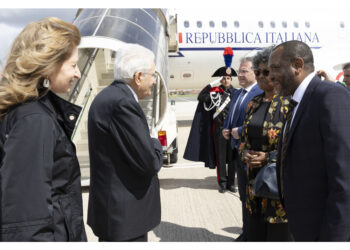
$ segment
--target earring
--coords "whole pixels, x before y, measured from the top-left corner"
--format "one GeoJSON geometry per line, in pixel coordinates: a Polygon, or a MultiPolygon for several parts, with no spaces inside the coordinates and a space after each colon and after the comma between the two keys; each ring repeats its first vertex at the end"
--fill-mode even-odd
{"type": "Polygon", "coordinates": [[[50,84],[50,82],[47,78],[45,79],[44,79],[43,83],[43,87],[48,88],[49,88],[50,84]]]}

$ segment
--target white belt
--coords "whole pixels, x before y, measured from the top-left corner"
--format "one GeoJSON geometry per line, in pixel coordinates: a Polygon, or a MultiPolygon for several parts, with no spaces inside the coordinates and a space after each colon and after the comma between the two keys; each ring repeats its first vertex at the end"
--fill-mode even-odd
{"type": "Polygon", "coordinates": [[[215,119],[224,109],[228,104],[230,101],[230,97],[228,96],[224,102],[216,111],[213,115],[213,119],[215,119]]]}

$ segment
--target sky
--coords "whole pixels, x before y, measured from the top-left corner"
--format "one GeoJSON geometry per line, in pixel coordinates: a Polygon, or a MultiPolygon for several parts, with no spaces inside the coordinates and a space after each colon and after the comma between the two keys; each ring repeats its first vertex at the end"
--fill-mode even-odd
{"type": "Polygon", "coordinates": [[[74,8],[67,8],[37,9],[33,9],[25,8],[27,9],[7,8],[0,8],[0,58],[2,66],[5,63],[8,52],[14,39],[25,26],[30,22],[39,20],[46,17],[53,16],[60,18],[68,22],[72,22],[78,9],[74,8]]]}

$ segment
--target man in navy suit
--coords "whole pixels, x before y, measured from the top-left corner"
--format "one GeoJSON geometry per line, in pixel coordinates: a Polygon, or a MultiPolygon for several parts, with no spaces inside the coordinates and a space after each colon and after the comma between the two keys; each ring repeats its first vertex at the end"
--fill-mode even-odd
{"type": "Polygon", "coordinates": [[[234,93],[231,104],[230,108],[229,113],[225,121],[224,128],[222,131],[223,135],[227,140],[231,139],[231,145],[233,152],[233,160],[237,167],[237,176],[240,199],[242,202],[243,228],[242,227],[243,233],[236,239],[242,242],[246,240],[245,232],[247,212],[245,206],[245,191],[247,179],[247,175],[245,169],[240,160],[238,149],[240,141],[240,137],[242,132],[242,127],[244,120],[247,105],[251,99],[257,95],[261,94],[263,92],[257,85],[254,72],[252,68],[252,57],[247,57],[242,59],[240,65],[238,73],[238,77],[239,83],[242,88],[234,93]]]}
{"type": "Polygon", "coordinates": [[[313,73],[314,69],[313,56],[311,50],[305,43],[298,41],[288,41],[277,46],[272,53],[269,60],[270,76],[282,96],[292,95],[292,99],[296,105],[294,109],[290,108],[284,130],[283,136],[280,140],[277,173],[281,197],[287,213],[290,228],[292,235],[296,241],[349,241],[350,237],[350,130],[350,95],[341,85],[326,81],[321,81],[319,77],[313,73]]]}
{"type": "Polygon", "coordinates": [[[159,180],[157,174],[163,163],[162,147],[158,139],[151,137],[146,118],[138,101],[151,94],[151,87],[156,83],[157,75],[155,71],[154,56],[153,52],[139,45],[128,44],[118,49],[114,67],[115,81],[96,96],[89,111],[88,126],[90,161],[90,170],[91,174],[88,211],[88,217],[87,221],[95,234],[99,237],[99,241],[147,241],[147,233],[158,225],[161,219],[161,210],[159,180]]]}

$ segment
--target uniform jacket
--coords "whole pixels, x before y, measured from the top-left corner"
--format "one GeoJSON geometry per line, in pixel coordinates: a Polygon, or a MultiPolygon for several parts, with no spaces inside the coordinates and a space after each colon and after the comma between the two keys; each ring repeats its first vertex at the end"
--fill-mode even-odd
{"type": "MultiPolygon", "coordinates": [[[[247,95],[241,104],[238,110],[238,116],[236,120],[231,122],[231,118],[233,115],[235,104],[242,90],[236,91],[232,98],[229,114],[224,124],[224,129],[228,129],[232,130],[232,128],[238,127],[238,133],[241,137],[242,131],[242,127],[244,120],[245,116],[246,108],[251,99],[256,96],[263,93],[263,91],[259,88],[257,84],[248,92],[248,94],[247,95]]],[[[240,141],[233,138],[233,137],[230,133],[231,143],[232,149],[237,148],[238,148],[240,141]]]]}
{"type": "Polygon", "coordinates": [[[1,197],[1,233],[2,241],[86,241],[86,236],[83,221],[80,167],[76,155],[75,146],[70,139],[81,108],[62,99],[50,91],[43,98],[14,107],[8,113],[0,122],[1,197]]]}
{"type": "MultiPolygon", "coordinates": [[[[193,120],[189,136],[184,154],[184,158],[188,160],[195,161],[201,161],[205,163],[205,167],[208,167],[215,170],[216,164],[216,158],[213,134],[213,115],[216,110],[214,109],[207,111],[203,108],[203,103],[211,101],[209,93],[211,86],[207,85],[198,95],[198,103],[193,120]]],[[[228,90],[231,100],[234,93],[238,91],[231,86],[228,90]]],[[[223,122],[227,114],[223,115],[223,110],[216,119],[222,119],[223,122]]]]}
{"type": "MultiPolygon", "coordinates": [[[[315,76],[311,81],[306,90],[297,110],[289,132],[285,159],[282,172],[284,196],[284,203],[288,218],[290,229],[296,241],[349,241],[350,237],[350,152],[350,93],[341,85],[324,81],[315,76]]],[[[277,174],[280,186],[281,165],[279,156],[277,168],[277,174]]],[[[278,150],[281,152],[281,138],[278,150]]]]}
{"type": "Polygon", "coordinates": [[[122,241],[138,237],[145,234],[160,223],[161,215],[159,182],[157,174],[161,167],[163,162],[162,146],[157,139],[151,138],[145,115],[126,84],[115,81],[96,96],[89,111],[88,126],[90,161],[90,169],[91,173],[88,214],[88,223],[99,238],[109,241],[122,241]]]}

